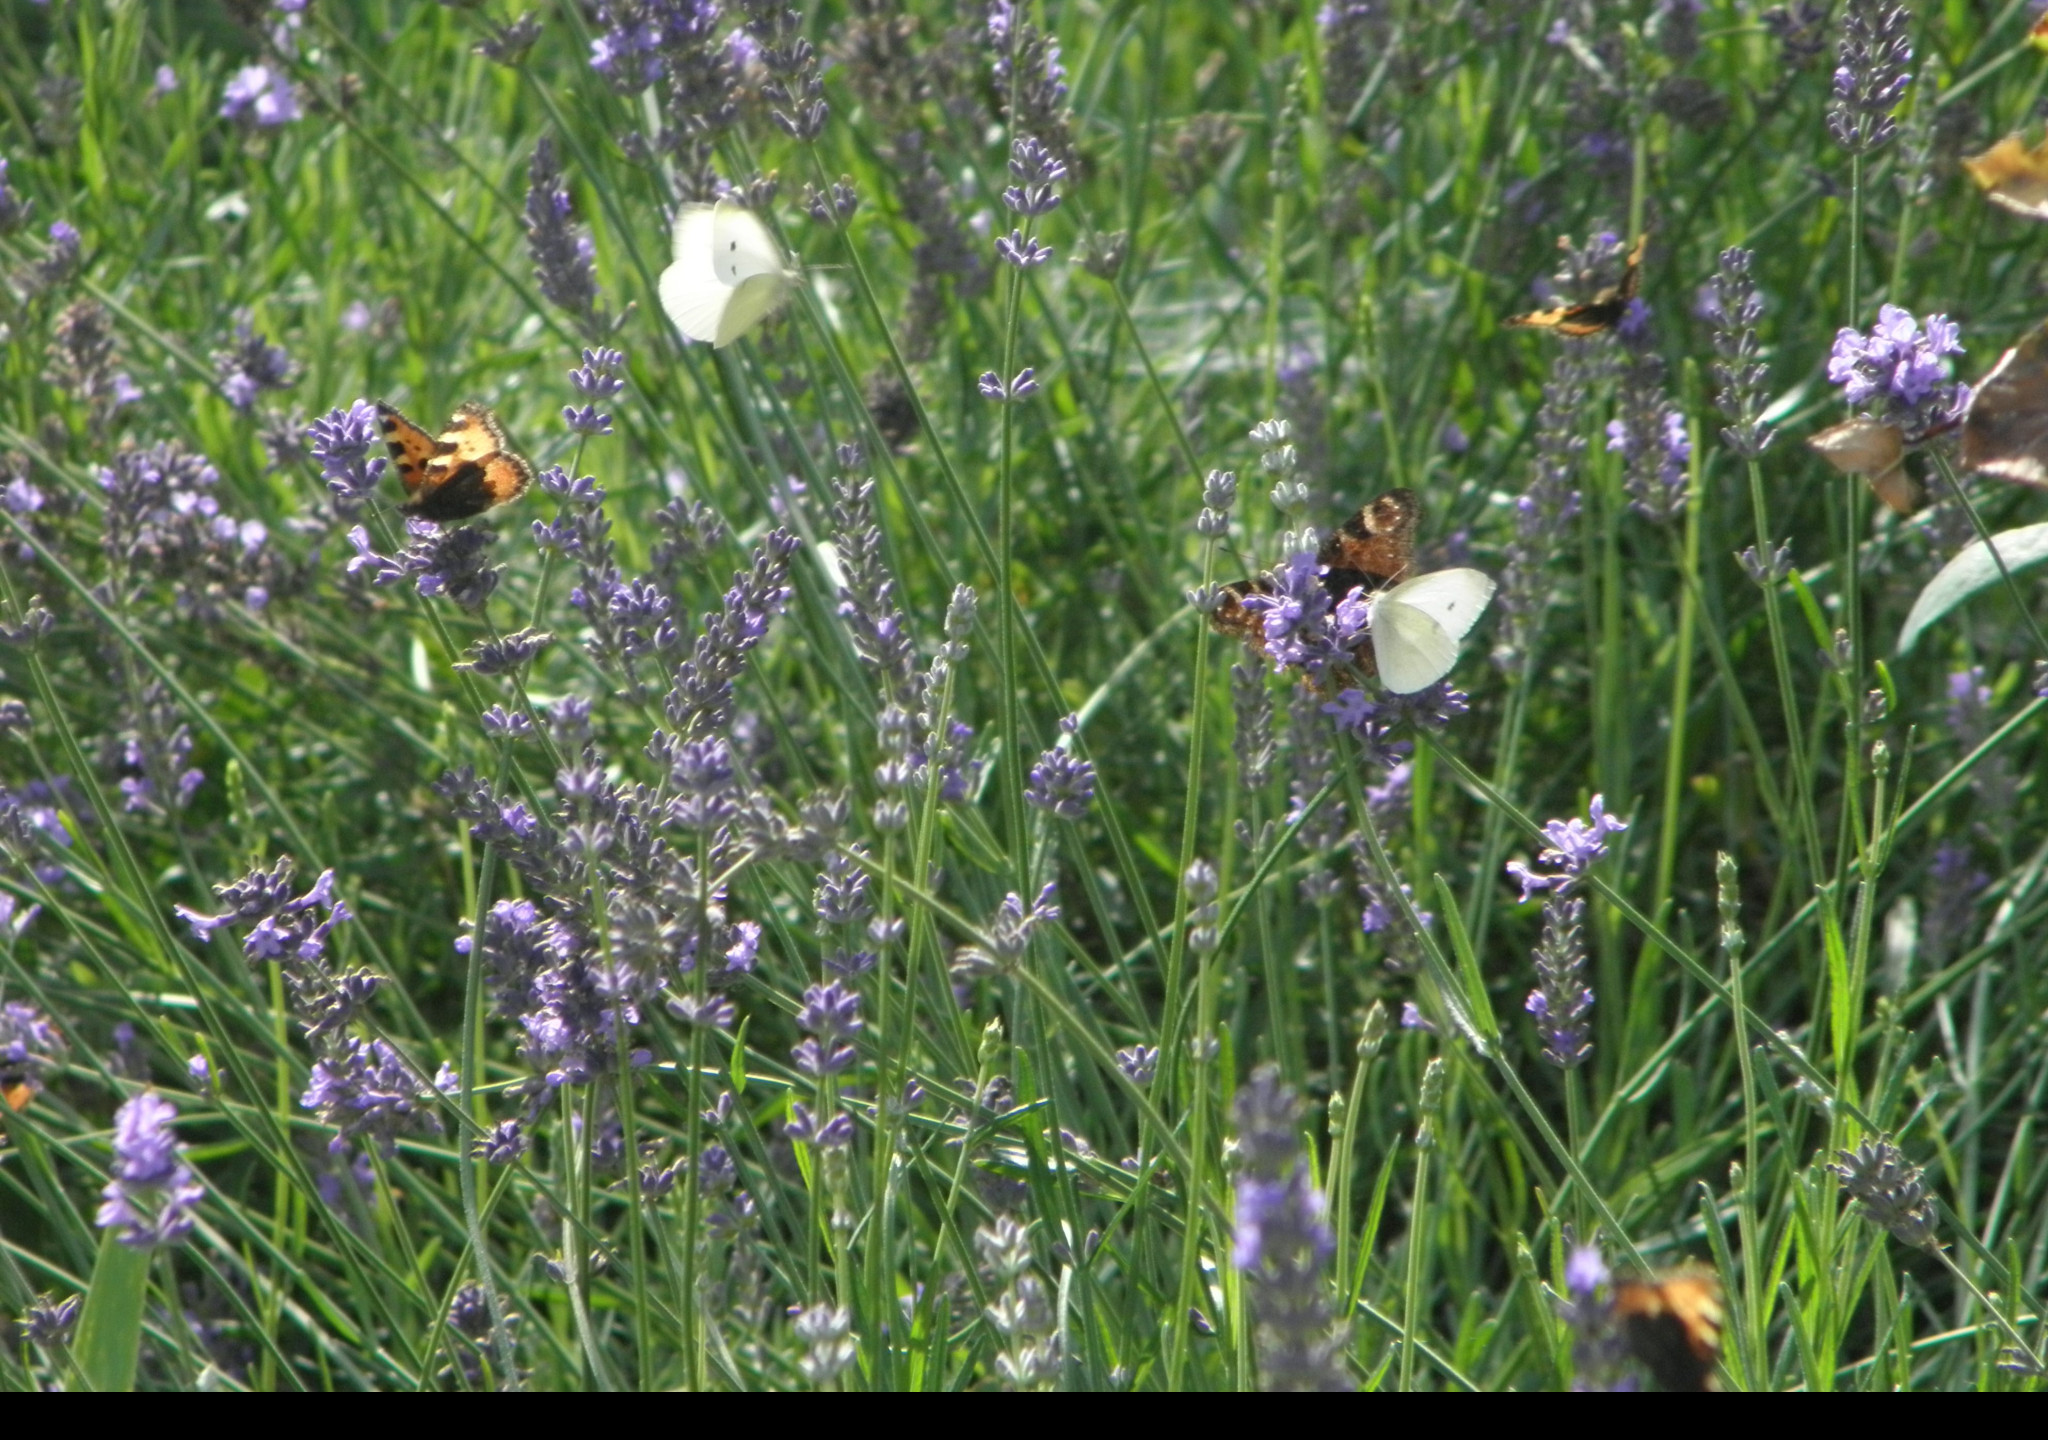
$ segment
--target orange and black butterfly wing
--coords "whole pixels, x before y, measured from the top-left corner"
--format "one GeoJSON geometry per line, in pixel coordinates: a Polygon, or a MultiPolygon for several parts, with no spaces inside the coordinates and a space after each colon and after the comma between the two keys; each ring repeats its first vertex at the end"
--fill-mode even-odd
{"type": "Polygon", "coordinates": [[[1221,587],[1218,602],[1209,615],[1210,625],[1219,633],[1238,640],[1263,657],[1267,654],[1262,615],[1247,607],[1243,602],[1251,594],[1271,594],[1271,586],[1262,579],[1253,578],[1227,583],[1221,587]]]}
{"type": "Polygon", "coordinates": [[[1377,589],[1404,579],[1413,562],[1414,543],[1421,519],[1421,507],[1414,492],[1404,487],[1385,492],[1344,521],[1322,544],[1316,558],[1326,571],[1324,583],[1335,601],[1356,588],[1377,589]]]}
{"type": "Polygon", "coordinates": [[[414,436],[404,435],[407,453],[401,457],[399,441],[391,437],[401,428],[425,434],[390,407],[379,407],[386,420],[387,439],[397,460],[410,497],[401,512],[422,519],[440,522],[467,519],[520,496],[533,480],[531,464],[510,449],[508,436],[494,414],[484,407],[468,402],[457,409],[440,437],[429,441],[431,452],[422,462],[413,460],[414,436]]]}
{"type": "Polygon", "coordinates": [[[397,470],[409,499],[416,496],[429,481],[429,467],[439,452],[438,443],[432,435],[392,406],[379,401],[375,407],[393,465],[397,470]]]}
{"type": "Polygon", "coordinates": [[[1502,322],[1508,327],[1554,329],[1566,337],[1583,338],[1616,326],[1626,316],[1630,304],[1639,294],[1641,265],[1647,241],[1647,232],[1640,235],[1626,258],[1623,273],[1616,285],[1603,288],[1589,301],[1510,317],[1502,322]]]}
{"type": "Polygon", "coordinates": [[[1648,1370],[1659,1389],[1669,1392],[1694,1393],[1712,1390],[1719,1355],[1723,1308],[1719,1283],[1709,1275],[1682,1273],[1657,1282],[1624,1282],[1615,1288],[1615,1311],[1632,1355],[1648,1370]]]}
{"type": "Polygon", "coordinates": [[[404,514],[431,521],[444,522],[470,518],[518,497],[534,479],[531,467],[521,456],[499,450],[479,460],[448,460],[431,479],[431,487],[400,508],[404,514]]]}

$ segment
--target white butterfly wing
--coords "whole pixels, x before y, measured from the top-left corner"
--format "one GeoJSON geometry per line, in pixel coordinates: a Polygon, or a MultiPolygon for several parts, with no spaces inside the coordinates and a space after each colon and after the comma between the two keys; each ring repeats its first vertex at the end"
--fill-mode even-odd
{"type": "Polygon", "coordinates": [[[782,304],[789,294],[791,283],[781,271],[754,275],[742,281],[738,287],[727,292],[730,298],[719,321],[714,342],[715,348],[723,348],[745,335],[782,304]]]}
{"type": "Polygon", "coordinates": [[[661,274],[657,289],[664,310],[684,335],[695,341],[717,342],[723,319],[736,292],[718,279],[713,262],[715,220],[712,205],[689,205],[679,209],[673,230],[674,262],[661,274]]]}
{"type": "Polygon", "coordinates": [[[717,277],[723,284],[736,288],[747,280],[760,275],[781,275],[788,267],[781,249],[759,217],[748,209],[728,201],[720,201],[713,208],[711,233],[713,255],[717,277]]]}
{"type": "Polygon", "coordinates": [[[672,259],[679,262],[694,256],[708,265],[713,239],[715,206],[693,202],[680,206],[675,217],[672,232],[672,259]]]}
{"type": "Polygon", "coordinates": [[[1370,631],[1380,679],[1389,691],[1399,694],[1415,693],[1443,678],[1455,664],[1459,642],[1430,615],[1385,594],[1372,604],[1370,631]]]}
{"type": "Polygon", "coordinates": [[[1472,628],[1495,592],[1495,582],[1481,571],[1466,568],[1434,572],[1409,580],[1373,597],[1369,627],[1380,678],[1389,691],[1399,694],[1415,693],[1444,678],[1456,662],[1460,641],[1472,628]]]}
{"type": "Polygon", "coordinates": [[[1489,603],[1496,588],[1496,581],[1482,571],[1470,568],[1456,568],[1423,574],[1393,587],[1385,596],[1429,615],[1456,640],[1461,640],[1472,628],[1489,603]]]}

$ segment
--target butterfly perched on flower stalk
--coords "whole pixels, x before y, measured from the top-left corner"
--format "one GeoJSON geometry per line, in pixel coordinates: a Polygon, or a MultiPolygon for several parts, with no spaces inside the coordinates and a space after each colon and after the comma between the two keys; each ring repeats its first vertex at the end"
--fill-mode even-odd
{"type": "Polygon", "coordinates": [[[491,410],[479,404],[465,403],[456,409],[446,428],[436,437],[389,405],[378,401],[376,408],[385,440],[408,497],[401,510],[406,515],[437,522],[466,519],[520,497],[532,482],[535,473],[527,460],[512,450],[506,431],[491,410]]]}
{"type": "MultiPolygon", "coordinates": [[[[1482,571],[1463,567],[1412,576],[1414,542],[1423,512],[1414,491],[1402,488],[1384,492],[1341,524],[1316,550],[1317,582],[1334,608],[1361,591],[1366,605],[1365,636],[1349,651],[1349,665],[1396,694],[1413,694],[1441,680],[1455,664],[1459,644],[1483,612],[1496,586],[1482,571]]],[[[1275,609],[1277,588],[1272,577],[1262,576],[1225,584],[1210,617],[1212,626],[1271,659],[1269,615],[1275,609]]]]}

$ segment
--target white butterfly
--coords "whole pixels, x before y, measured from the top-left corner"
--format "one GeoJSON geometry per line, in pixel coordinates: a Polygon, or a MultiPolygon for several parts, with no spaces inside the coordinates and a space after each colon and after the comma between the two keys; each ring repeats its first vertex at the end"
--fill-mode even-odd
{"type": "Polygon", "coordinates": [[[664,310],[685,336],[723,349],[746,334],[782,304],[800,278],[760,218],[742,206],[723,199],[715,204],[689,204],[678,209],[673,228],[673,262],[661,275],[658,288],[664,310]]]}
{"type": "Polygon", "coordinates": [[[1368,623],[1379,675],[1386,689],[1397,694],[1410,694],[1428,687],[1448,674],[1457,658],[1460,643],[1484,611],[1496,589],[1495,580],[1478,569],[1458,568],[1423,574],[1369,596],[1368,623]]]}

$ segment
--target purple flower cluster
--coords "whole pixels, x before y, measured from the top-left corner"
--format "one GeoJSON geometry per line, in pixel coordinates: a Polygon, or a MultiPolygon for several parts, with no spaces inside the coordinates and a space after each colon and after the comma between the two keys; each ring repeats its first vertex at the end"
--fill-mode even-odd
{"type": "MultiPolygon", "coordinates": [[[[1948,704],[1943,718],[1958,749],[1966,753],[1973,750],[1988,737],[1996,725],[1992,709],[1993,693],[1982,666],[1970,666],[1952,673],[1948,680],[1948,704]]],[[[1981,758],[1971,772],[1970,783],[1982,815],[1987,818],[2010,810],[2020,789],[2013,772],[2011,757],[2002,751],[1994,751],[1981,758]]]]}
{"type": "Polygon", "coordinates": [[[270,65],[261,63],[242,67],[227,82],[218,113],[221,118],[273,130],[301,118],[300,103],[288,78],[270,65]]]}
{"type": "Polygon", "coordinates": [[[1535,423],[1533,476],[1526,490],[1515,500],[1514,537],[1507,547],[1498,601],[1506,619],[1493,657],[1497,665],[1508,670],[1527,657],[1549,588],[1541,573],[1560,546],[1582,503],[1577,481],[1585,446],[1580,420],[1588,392],[1588,367],[1573,346],[1558,346],[1535,423]]]}
{"type": "Polygon", "coordinates": [[[1434,923],[1434,913],[1416,906],[1411,885],[1379,872],[1368,848],[1359,844],[1353,851],[1357,889],[1363,901],[1360,924],[1363,933],[1381,936],[1384,949],[1382,964],[1391,974],[1413,974],[1422,959],[1420,939],[1408,923],[1405,910],[1413,908],[1421,929],[1428,929],[1434,923]],[[1398,895],[1390,888],[1398,882],[1398,895]],[[1400,902],[1403,897],[1409,902],[1405,908],[1400,902]]]}
{"type": "MultiPolygon", "coordinates": [[[[1092,762],[1076,757],[1069,748],[1057,744],[1043,752],[1031,771],[1024,797],[1030,804],[1063,820],[1077,821],[1085,816],[1095,793],[1096,774],[1092,762]]],[[[1078,731],[1078,717],[1070,715],[1061,720],[1060,727],[1066,737],[1073,737],[1078,731]]]]}
{"type": "MultiPolygon", "coordinates": [[[[927,669],[919,673],[909,624],[896,602],[896,583],[883,553],[872,501],[874,481],[837,475],[833,480],[833,538],[842,577],[839,610],[857,654],[879,684],[882,706],[876,722],[882,757],[876,768],[877,822],[884,830],[899,830],[908,823],[910,799],[924,787],[932,762],[939,764],[939,798],[952,803],[965,798],[978,778],[981,762],[967,759],[974,732],[964,723],[941,711],[946,692],[946,677],[964,661],[975,608],[972,590],[957,591],[947,614],[946,637],[927,669]]],[[[842,447],[837,458],[848,469],[861,462],[859,447],[842,447]]]]}
{"type": "Polygon", "coordinates": [[[839,1076],[855,1062],[858,1053],[847,1041],[862,1030],[859,995],[836,979],[806,988],[802,1005],[795,1017],[798,1027],[808,1034],[790,1053],[798,1071],[816,1080],[839,1076]]]}
{"type": "Polygon", "coordinates": [[[372,497],[386,469],[388,460],[370,452],[382,446],[377,409],[367,400],[356,399],[346,411],[337,408],[305,427],[311,457],[320,464],[337,514],[352,516],[372,497]]]}
{"type": "Polygon", "coordinates": [[[1976,865],[1969,844],[1946,839],[1938,845],[1928,868],[1929,902],[1920,928],[1918,949],[1921,958],[1930,966],[1942,966],[1967,946],[1972,934],[1972,923],[1976,902],[1989,882],[1989,876],[1976,865]]]}
{"type": "Polygon", "coordinates": [[[766,73],[761,95],[770,103],[770,118],[786,135],[807,143],[822,136],[829,111],[823,93],[816,51],[802,32],[803,20],[797,10],[777,0],[743,0],[746,14],[744,38],[753,45],[753,57],[766,73]]]}
{"type": "Polygon", "coordinates": [[[1842,387],[1844,402],[1873,418],[1899,425],[1908,444],[1915,443],[1955,423],[1968,407],[1971,391],[1967,385],[1949,380],[1945,357],[1963,352],[1957,326],[1942,315],[1930,315],[1923,322],[1895,304],[1881,307],[1878,321],[1867,334],[1846,326],[1837,331],[1826,370],[1830,381],[1842,387]]]}
{"type": "MultiPolygon", "coordinates": [[[[83,795],[68,775],[54,776],[55,787],[42,780],[31,781],[14,790],[0,785],[0,847],[48,886],[63,881],[66,870],[50,858],[51,847],[67,849],[75,843],[61,813],[66,810],[75,815],[90,814],[83,795]]],[[[13,922],[16,933],[30,921],[38,907],[34,908],[13,922]]]]}
{"type": "Polygon", "coordinates": [[[149,1248],[181,1241],[197,1223],[193,1210],[206,1193],[170,1128],[178,1113],[172,1103],[147,1089],[124,1102],[114,1116],[111,1174],[94,1221],[97,1228],[112,1229],[119,1243],[136,1248],[149,1248]]]}
{"type": "Polygon", "coordinates": [[[363,1011],[380,986],[382,978],[365,969],[336,971],[326,952],[335,929],[355,918],[345,902],[336,895],[334,871],[324,871],[309,890],[295,897],[290,894],[293,860],[285,855],[268,870],[254,870],[239,880],[214,889],[225,909],[211,916],[183,906],[174,907],[201,944],[207,944],[218,929],[248,926],[242,952],[251,963],[277,962],[281,967],[293,1009],[308,1040],[318,1048],[340,1035],[363,1011]]]}
{"type": "Polygon", "coordinates": [[[1067,177],[1068,167],[1035,138],[1027,134],[1013,140],[1008,168],[1012,183],[1004,190],[1002,197],[1007,208],[1029,220],[1051,213],[1060,206],[1061,198],[1054,186],[1067,177]]]}
{"type": "Polygon", "coordinates": [[[1345,1391],[1355,1388],[1344,1363],[1345,1332],[1333,1322],[1323,1273],[1335,1248],[1324,1195],[1312,1185],[1300,1138],[1301,1101],[1280,1079],[1276,1066],[1259,1068],[1232,1102],[1242,1164],[1237,1177],[1232,1264],[1242,1272],[1255,1325],[1262,1389],[1273,1391],[1345,1391]]]}
{"type": "Polygon", "coordinates": [[[1522,886],[1521,902],[1525,904],[1533,893],[1544,889],[1560,895],[1568,893],[1589,868],[1607,854],[1605,836],[1628,829],[1628,824],[1605,814],[1603,796],[1595,795],[1590,802],[1588,819],[1550,820],[1542,827],[1550,845],[1539,852],[1538,863],[1556,868],[1560,873],[1545,875],[1531,870],[1523,861],[1509,861],[1505,867],[1508,875],[1522,886]]]}
{"type": "Polygon", "coordinates": [[[49,225],[42,254],[22,267],[13,277],[14,288],[23,300],[30,300],[62,286],[78,270],[82,249],[82,237],[77,229],[67,221],[58,220],[49,225]]]}
{"type": "Polygon", "coordinates": [[[1619,329],[1629,356],[1617,393],[1617,416],[1606,425],[1607,450],[1621,454],[1632,508],[1647,518],[1662,523],[1675,519],[1684,508],[1692,446],[1685,420],[1665,391],[1663,360],[1649,350],[1648,307],[1637,298],[1619,329]]]}
{"type": "Polygon", "coordinates": [[[703,630],[689,657],[676,666],[664,713],[680,739],[690,739],[730,727],[733,713],[733,687],[753,650],[765,639],[772,620],[783,611],[791,594],[787,566],[801,542],[789,530],[778,528],[765,535],[748,570],[738,573],[724,595],[721,610],[704,617],[703,630]]]}
{"type": "Polygon", "coordinates": [[[298,370],[285,348],[270,343],[268,337],[254,329],[252,318],[245,314],[235,320],[233,345],[214,351],[212,358],[222,395],[236,410],[248,413],[261,393],[288,389],[296,381],[298,370]]]}
{"type": "Polygon", "coordinates": [[[982,397],[997,403],[1012,403],[1036,393],[1039,387],[1035,377],[1035,367],[1025,367],[1006,383],[996,371],[987,371],[978,377],[977,387],[982,397]]]}
{"type": "Polygon", "coordinates": [[[366,576],[373,585],[386,586],[411,577],[421,597],[445,596],[465,610],[480,610],[497,587],[502,568],[486,564],[487,552],[496,538],[492,530],[474,525],[444,529],[433,521],[409,518],[405,527],[413,542],[395,556],[385,556],[372,547],[366,527],[357,525],[346,535],[355,552],[344,567],[349,577],[366,576]]]}
{"type": "Polygon", "coordinates": [[[977,943],[956,950],[952,966],[956,978],[971,978],[1011,972],[1023,960],[1034,934],[1045,925],[1058,921],[1061,911],[1056,901],[1057,885],[1048,882],[1028,909],[1016,892],[1008,893],[982,932],[977,943]]]}
{"type": "Polygon", "coordinates": [[[268,529],[259,519],[237,520],[223,513],[212,491],[220,479],[216,468],[205,459],[169,441],[145,448],[124,446],[97,475],[104,498],[102,547],[118,580],[117,594],[124,605],[138,602],[144,582],[157,578],[171,582],[177,612],[204,621],[218,616],[230,599],[260,610],[284,575],[282,561],[267,548],[268,529]]]}
{"type": "Polygon", "coordinates": [[[1271,591],[1244,596],[1243,607],[1259,619],[1267,654],[1275,669],[1296,669],[1320,686],[1334,670],[1348,668],[1367,631],[1369,606],[1361,589],[1355,588],[1340,600],[1333,602],[1323,581],[1324,569],[1317,561],[1314,547],[1292,552],[1270,575],[1271,591]]]}
{"type": "Polygon", "coordinates": [[[187,764],[193,744],[190,728],[181,718],[181,709],[161,683],[153,679],[142,685],[134,703],[128,707],[127,724],[115,739],[116,768],[124,812],[160,815],[185,808],[205,778],[203,771],[187,764]]]}
{"type": "Polygon", "coordinates": [[[82,1308],[83,1296],[73,1295],[61,1301],[55,1301],[47,1294],[35,1296],[16,1328],[20,1342],[50,1348],[60,1348],[69,1345],[82,1308]]]}
{"type": "Polygon", "coordinates": [[[615,669],[631,694],[645,694],[639,663],[647,657],[674,651],[682,644],[682,634],[673,621],[673,603],[665,587],[646,581],[628,582],[617,567],[609,517],[604,508],[605,492],[589,475],[572,480],[561,467],[551,467],[540,475],[541,488],[563,503],[553,522],[533,521],[533,536],[542,550],[557,550],[576,561],[579,582],[570,590],[570,604],[583,613],[591,628],[586,647],[599,661],[615,669]]]}
{"type": "Polygon", "coordinates": [[[446,1068],[433,1085],[425,1083],[416,1069],[389,1042],[343,1034],[316,1059],[299,1104],[337,1131],[329,1143],[330,1153],[342,1154],[359,1140],[366,1140],[388,1158],[402,1134],[440,1131],[440,1121],[433,1111],[437,1090],[444,1094],[458,1089],[446,1068]]]}
{"type": "Polygon", "coordinates": [[[624,95],[656,86],[660,128],[654,137],[626,136],[627,152],[645,157],[651,149],[670,156],[676,165],[679,197],[689,202],[714,198],[718,181],[713,165],[720,139],[738,118],[741,74],[761,47],[744,30],[728,29],[721,7],[712,0],[600,0],[590,8],[591,24],[599,33],[591,43],[591,66],[624,95]]]}
{"type": "MultiPolygon", "coordinates": [[[[583,349],[581,365],[569,373],[570,381],[577,391],[593,400],[607,399],[622,391],[625,383],[618,373],[623,368],[625,357],[617,348],[583,349]]],[[[581,407],[569,406],[563,409],[563,418],[572,433],[591,436],[612,434],[610,415],[597,411],[595,403],[587,403],[581,407]]]]}

